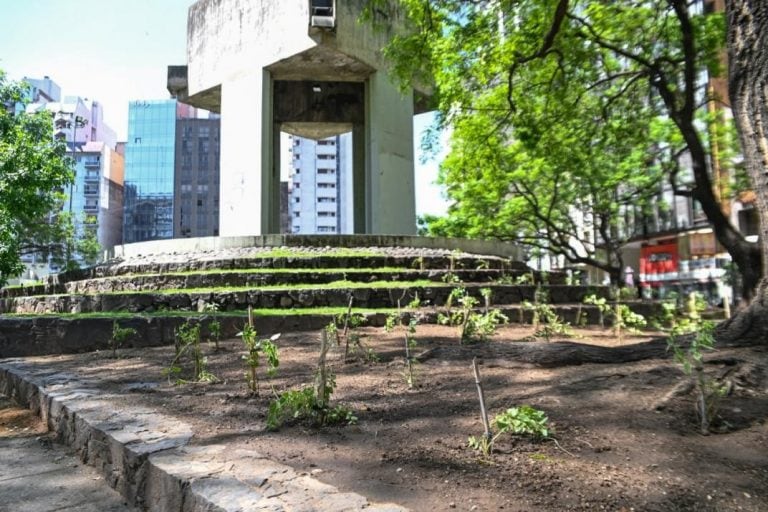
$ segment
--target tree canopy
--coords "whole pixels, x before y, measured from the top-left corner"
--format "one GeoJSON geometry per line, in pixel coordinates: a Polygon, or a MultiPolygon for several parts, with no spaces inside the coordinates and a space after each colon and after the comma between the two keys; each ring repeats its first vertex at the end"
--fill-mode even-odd
{"type": "Polygon", "coordinates": [[[5,283],[9,277],[17,275],[24,269],[19,257],[28,241],[30,230],[38,228],[58,213],[58,207],[61,203],[64,189],[72,182],[73,177],[64,142],[54,139],[52,119],[47,112],[28,114],[19,106],[25,103],[25,86],[8,80],[4,72],[0,71],[0,284],[5,283]]]}
{"type": "Polygon", "coordinates": [[[441,168],[441,178],[453,203],[447,218],[431,225],[437,230],[458,235],[500,237],[533,245],[542,244],[572,261],[592,264],[615,274],[617,249],[631,236],[649,203],[665,181],[677,194],[692,197],[700,204],[717,237],[750,283],[761,273],[757,246],[746,241],[723,211],[709,171],[709,144],[714,120],[706,111],[707,101],[721,101],[708,86],[707,77],[721,75],[726,23],[722,13],[710,13],[686,0],[603,1],[589,0],[375,0],[370,11],[402,10],[412,22],[412,32],[395,38],[386,51],[400,80],[432,83],[441,126],[453,126],[451,153],[441,168]],[[677,162],[684,152],[690,161],[690,183],[685,180],[677,162]],[[584,228],[595,231],[598,241],[583,235],[584,228]]]}

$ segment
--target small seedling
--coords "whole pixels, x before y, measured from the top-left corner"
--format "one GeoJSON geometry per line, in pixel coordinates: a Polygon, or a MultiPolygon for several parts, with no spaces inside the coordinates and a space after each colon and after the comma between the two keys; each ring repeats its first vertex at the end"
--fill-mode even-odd
{"type": "Polygon", "coordinates": [[[315,381],[313,386],[307,386],[300,390],[292,390],[282,393],[274,400],[270,402],[267,417],[267,429],[276,431],[287,419],[308,419],[313,425],[320,426],[343,423],[350,424],[356,423],[357,419],[351,410],[343,406],[330,407],[330,398],[336,386],[335,376],[332,370],[326,365],[326,357],[329,346],[327,333],[324,329],[321,333],[320,355],[315,375],[315,381]]]}
{"type": "Polygon", "coordinates": [[[126,340],[136,335],[137,331],[134,329],[129,327],[121,328],[116,320],[113,324],[112,334],[109,343],[110,348],[112,352],[112,358],[117,358],[118,356],[117,350],[119,349],[126,340]]]}
{"type": "Polygon", "coordinates": [[[196,323],[191,323],[187,321],[176,329],[176,341],[175,345],[176,349],[176,353],[175,357],[169,366],[163,373],[167,375],[170,383],[171,377],[176,377],[176,383],[180,384],[188,382],[180,378],[183,370],[179,363],[186,354],[191,357],[193,365],[193,375],[192,382],[215,382],[218,380],[216,376],[206,370],[207,359],[202,354],[200,339],[200,325],[196,323]]]}
{"type": "MultiPolygon", "coordinates": [[[[414,365],[418,363],[411,352],[418,346],[415,337],[418,320],[415,316],[410,316],[404,335],[405,347],[405,367],[404,377],[410,390],[415,386],[415,376],[414,365]]],[[[399,301],[397,311],[388,315],[385,322],[385,332],[393,332],[397,327],[402,325],[403,315],[400,306],[399,301]]],[[[408,306],[412,307],[413,303],[408,306]]]]}
{"type": "Polygon", "coordinates": [[[491,306],[492,298],[492,291],[489,287],[480,289],[480,293],[483,298],[484,302],[484,311],[487,315],[491,306]]]}
{"type": "Polygon", "coordinates": [[[700,432],[704,435],[709,433],[711,423],[717,415],[720,402],[727,393],[727,386],[719,384],[716,380],[706,375],[704,371],[703,360],[703,355],[705,351],[715,350],[714,323],[710,321],[699,322],[698,331],[692,338],[688,347],[684,348],[678,343],[678,336],[683,333],[687,326],[674,329],[668,340],[669,348],[673,351],[675,360],[681,365],[683,372],[693,380],[697,396],[696,405],[696,411],[700,424],[700,432]]]}
{"type": "Polygon", "coordinates": [[[221,350],[219,345],[222,329],[221,323],[218,319],[219,306],[214,303],[209,303],[204,306],[203,312],[211,314],[212,318],[208,323],[207,326],[209,334],[209,341],[212,340],[216,351],[221,350]]]}
{"type": "Polygon", "coordinates": [[[467,444],[472,448],[481,452],[485,457],[490,457],[495,443],[503,434],[507,434],[531,437],[535,439],[546,439],[550,437],[550,430],[548,426],[548,419],[544,412],[527,405],[510,408],[496,416],[493,421],[493,425],[497,430],[496,434],[491,437],[485,436],[480,437],[470,436],[467,444]]]}
{"type": "Polygon", "coordinates": [[[605,316],[610,313],[611,308],[607,301],[607,299],[603,297],[598,297],[594,294],[586,296],[583,300],[584,304],[594,305],[597,307],[599,316],[599,323],[602,329],[605,327],[605,316]]]}
{"type": "Polygon", "coordinates": [[[257,333],[251,324],[247,324],[239,334],[242,339],[247,351],[242,357],[245,362],[248,369],[246,373],[246,378],[250,392],[258,397],[260,391],[259,386],[259,380],[257,370],[260,365],[260,361],[262,353],[266,357],[267,363],[267,367],[266,374],[271,377],[277,373],[277,369],[279,365],[279,357],[278,348],[275,342],[280,336],[279,332],[268,339],[258,339],[257,333]]]}
{"type": "Polygon", "coordinates": [[[498,325],[507,322],[508,318],[498,310],[490,310],[483,315],[474,311],[479,301],[467,293],[466,289],[459,287],[452,290],[446,303],[446,312],[438,314],[438,323],[445,325],[458,326],[460,343],[483,342],[495,333],[498,325]],[[455,310],[450,310],[455,299],[460,307],[455,310]]]}

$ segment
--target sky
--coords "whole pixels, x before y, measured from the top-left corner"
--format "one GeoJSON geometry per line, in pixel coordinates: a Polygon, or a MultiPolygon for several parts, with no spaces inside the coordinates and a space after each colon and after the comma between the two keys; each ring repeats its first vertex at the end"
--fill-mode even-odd
{"type": "MultiPolygon", "coordinates": [[[[0,0],[0,66],[12,80],[49,77],[61,87],[63,96],[72,95],[99,101],[104,107],[105,122],[116,131],[120,141],[126,139],[128,106],[131,100],[167,98],[166,79],[167,65],[186,64],[186,14],[193,0],[0,0]]],[[[417,214],[442,214],[446,206],[440,189],[435,183],[438,161],[420,162],[419,148],[421,132],[433,121],[430,114],[415,117],[416,181],[417,214]]]]}

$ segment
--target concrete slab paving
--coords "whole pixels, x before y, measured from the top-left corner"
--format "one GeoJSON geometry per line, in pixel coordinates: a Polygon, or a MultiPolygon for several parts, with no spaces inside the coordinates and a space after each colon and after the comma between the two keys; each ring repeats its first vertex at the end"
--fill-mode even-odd
{"type": "MultiPolygon", "coordinates": [[[[50,440],[50,435],[34,433],[34,427],[8,427],[0,437],[0,512],[139,512],[136,508],[128,506],[123,498],[107,484],[95,469],[81,463],[70,450],[50,440]]],[[[9,415],[16,412],[10,401],[0,394],[0,410],[9,415]]],[[[18,409],[18,416],[29,412],[18,409]]]]}

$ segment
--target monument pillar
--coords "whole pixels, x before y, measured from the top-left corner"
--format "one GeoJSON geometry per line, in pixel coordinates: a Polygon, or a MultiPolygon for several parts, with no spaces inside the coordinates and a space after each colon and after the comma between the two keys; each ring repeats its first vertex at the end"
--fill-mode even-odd
{"type": "Polygon", "coordinates": [[[221,116],[220,168],[225,171],[220,173],[220,236],[240,236],[266,234],[270,232],[270,212],[273,206],[272,183],[274,154],[271,94],[271,80],[268,70],[256,69],[242,73],[222,83],[221,116]]]}
{"type": "Polygon", "coordinates": [[[366,234],[416,234],[413,132],[413,92],[403,94],[383,71],[378,71],[367,80],[365,93],[366,113],[365,123],[366,191],[366,234]]]}

